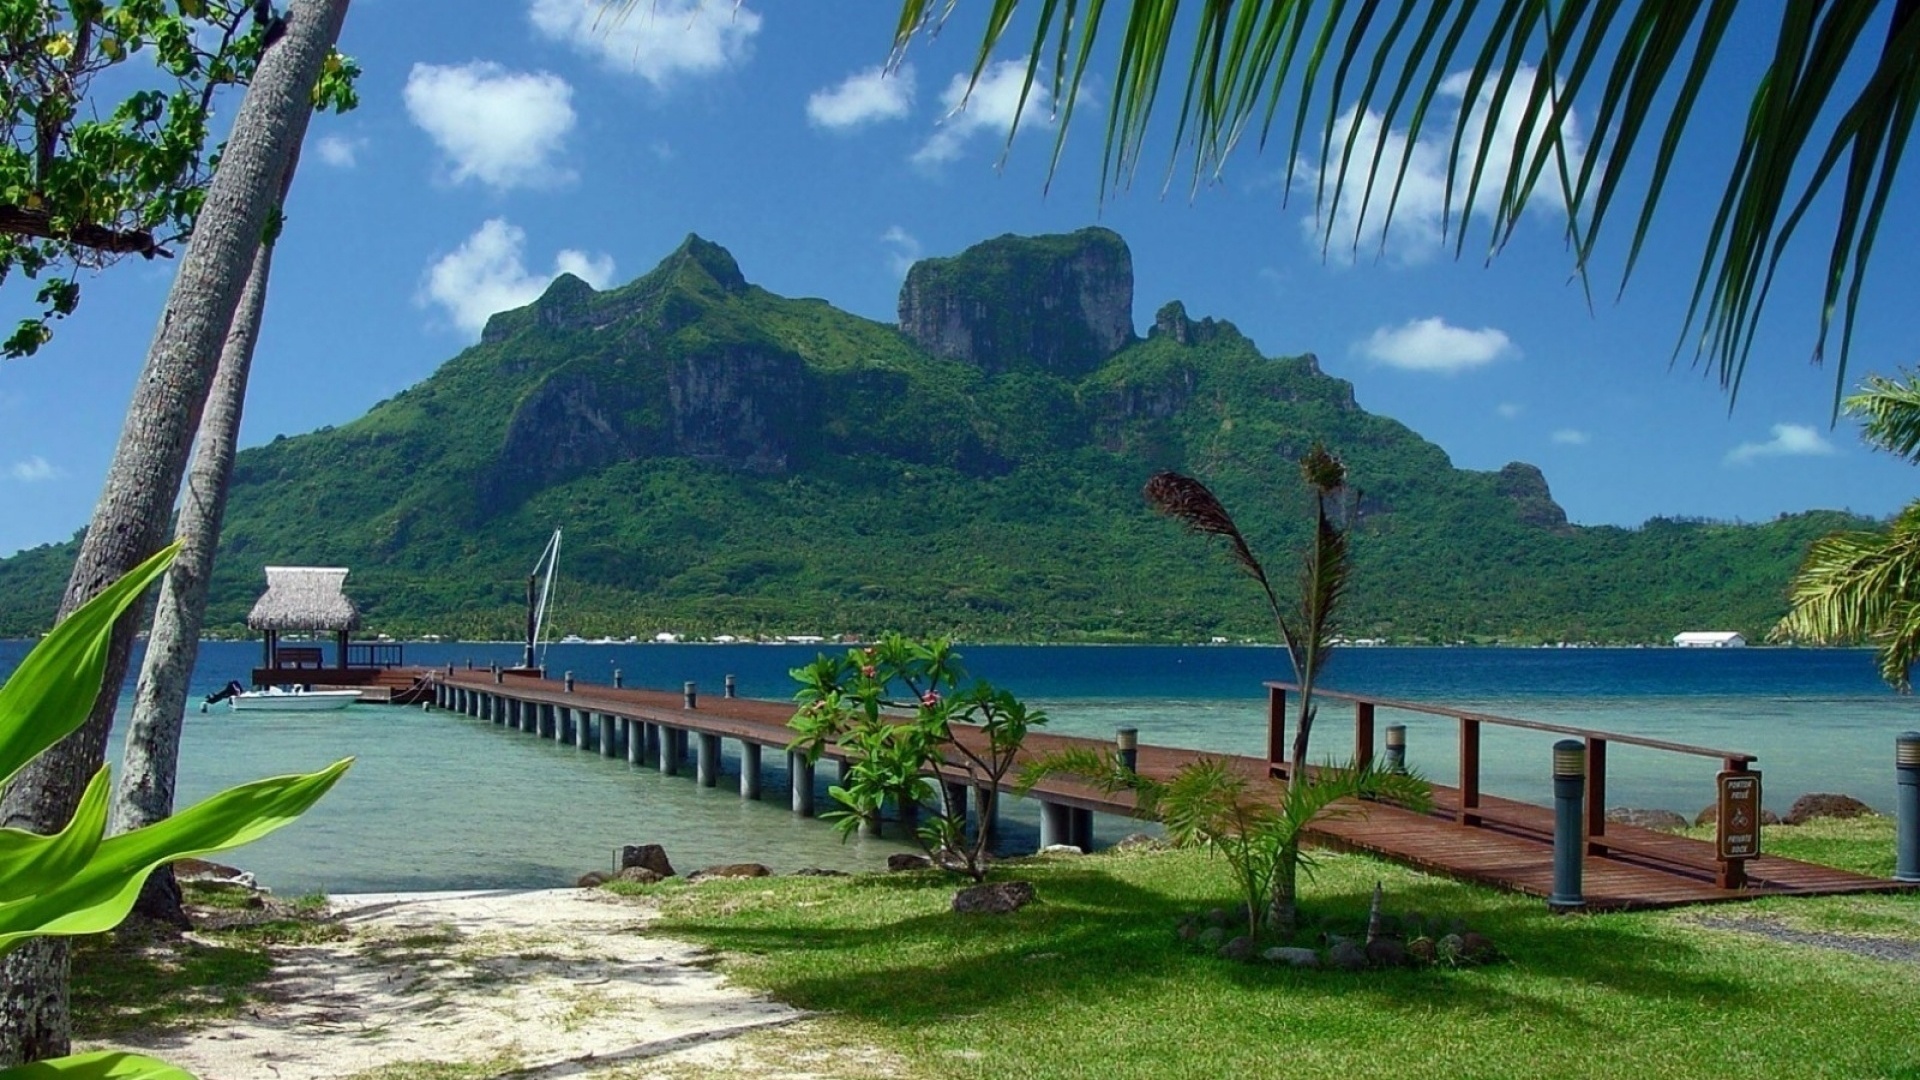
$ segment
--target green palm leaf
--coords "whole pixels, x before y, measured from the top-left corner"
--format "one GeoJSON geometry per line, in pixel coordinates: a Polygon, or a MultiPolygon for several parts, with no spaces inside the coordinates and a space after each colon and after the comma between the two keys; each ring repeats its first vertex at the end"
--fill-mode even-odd
{"type": "MultiPolygon", "coordinates": [[[[1445,229],[1461,253],[1484,187],[1490,193],[1489,251],[1506,244],[1551,168],[1573,240],[1575,269],[1586,279],[1611,209],[1638,190],[1638,206],[1620,274],[1623,288],[1643,253],[1698,102],[1704,94],[1744,94],[1750,102],[1745,136],[1730,157],[1717,211],[1705,239],[1689,311],[1677,335],[1736,394],[1775,278],[1811,206],[1829,196],[1837,206],[1809,346],[1819,360],[1837,332],[1835,386],[1843,387],[1861,290],[1920,102],[1920,4],[1910,0],[1795,0],[1746,7],[1754,19],[1774,18],[1764,68],[1748,86],[1722,60],[1737,7],[1735,0],[1246,0],[1212,0],[1183,22],[1177,0],[1134,0],[1117,35],[1103,35],[1105,3],[1045,0],[1034,10],[1027,79],[1038,79],[1042,52],[1053,56],[1052,85],[1061,115],[1052,169],[1085,77],[1112,65],[1101,192],[1128,186],[1151,139],[1163,129],[1150,123],[1169,64],[1186,63],[1169,148],[1169,170],[1189,155],[1195,182],[1217,173],[1250,126],[1262,145],[1283,125],[1287,184],[1317,148],[1316,203],[1328,241],[1342,198],[1358,198],[1363,222],[1380,182],[1390,177],[1382,220],[1389,226],[1411,164],[1411,147],[1432,124],[1446,76],[1465,67],[1464,111],[1476,108],[1483,91],[1491,106],[1475,132],[1456,122],[1445,180],[1445,229]],[[1371,150],[1338,122],[1348,109],[1384,117],[1371,150]],[[1381,161],[1388,129],[1409,104],[1407,143],[1397,163],[1381,161]],[[1576,156],[1572,134],[1578,111],[1593,117],[1586,154],[1576,156]],[[1315,94],[1328,95],[1324,121],[1310,120],[1315,94]],[[1357,70],[1366,71],[1350,101],[1345,98],[1357,70]],[[1539,72],[1529,86],[1520,80],[1529,65],[1539,72]]],[[[893,59],[943,22],[959,0],[902,0],[893,59]]],[[[977,80],[1015,22],[1015,0],[992,0],[973,64],[977,80]]]]}
{"type": "Polygon", "coordinates": [[[0,1080],[194,1080],[190,1073],[152,1058],[120,1051],[99,1051],[90,1053],[47,1059],[0,1069],[0,1080]]]}

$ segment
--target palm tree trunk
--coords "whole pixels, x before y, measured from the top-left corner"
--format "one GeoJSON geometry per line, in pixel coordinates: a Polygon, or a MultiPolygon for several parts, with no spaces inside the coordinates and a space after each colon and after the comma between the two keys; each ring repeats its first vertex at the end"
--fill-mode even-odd
{"type": "MultiPolygon", "coordinates": [[[[267,51],[240,106],[223,158],[211,182],[128,411],[120,441],[58,614],[64,617],[161,546],[214,369],[293,146],[311,108],[311,93],[345,16],[349,0],[302,0],[293,4],[285,35],[267,51]]],[[[120,621],[113,636],[100,697],[86,724],[24,768],[0,799],[0,824],[41,833],[55,832],[70,819],[86,782],[104,761],[107,735],[124,680],[137,616],[120,621]]],[[[57,939],[37,939],[14,950],[0,965],[0,1066],[64,1054],[70,1049],[66,946],[57,939]]]]}
{"type": "Polygon", "coordinates": [[[1282,845],[1279,850],[1272,882],[1268,919],[1268,925],[1271,932],[1282,938],[1290,937],[1298,928],[1297,894],[1300,848],[1297,837],[1282,845]]]}
{"type": "MultiPolygon", "coordinates": [[[[260,243],[226,341],[203,414],[176,528],[182,549],[163,580],[127,732],[109,832],[116,834],[159,822],[173,813],[179,748],[190,677],[196,660],[213,560],[218,545],[251,364],[262,320],[272,261],[272,243],[260,243]]],[[[140,917],[185,929],[191,926],[170,864],[149,874],[133,910],[140,917]]],[[[280,185],[280,202],[283,207],[298,163],[298,137],[280,185]]]]}

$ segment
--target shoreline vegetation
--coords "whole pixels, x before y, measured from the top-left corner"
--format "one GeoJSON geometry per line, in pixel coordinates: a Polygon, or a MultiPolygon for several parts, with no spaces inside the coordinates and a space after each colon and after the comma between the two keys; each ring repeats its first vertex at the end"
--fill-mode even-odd
{"type": "MultiPolygon", "coordinates": [[[[744,1029],[647,1057],[572,1062],[567,1071],[613,1077],[730,1075],[779,1062],[794,1076],[1092,1076],[1340,1075],[1353,1077],[1740,1076],[1920,1076],[1920,1050],[1910,1039],[1911,1004],[1920,993],[1920,904],[1910,895],[1768,899],[1643,913],[1555,916],[1540,901],[1431,877],[1362,856],[1324,853],[1303,913],[1307,932],[1350,933],[1365,923],[1376,882],[1391,913],[1465,919],[1499,944],[1503,959],[1491,965],[1346,972],[1224,962],[1178,938],[1175,925],[1193,910],[1232,904],[1225,865],[1196,850],[1132,850],[1084,856],[1045,855],[996,863],[993,879],[1032,881],[1039,900],[1008,916],[957,916],[948,911],[956,880],[936,872],[663,881],[538,894],[632,904],[621,933],[698,969],[717,967],[740,1000],[809,1014],[797,1025],[744,1029]]],[[[297,1008],[285,971],[320,948],[350,952],[400,983],[395,1005],[459,1015],[458,986],[498,996],[502,957],[553,958],[559,933],[473,923],[392,931],[341,916],[354,900],[277,902],[195,888],[195,903],[227,914],[186,939],[160,940],[137,928],[87,940],[75,962],[79,1027],[87,1039],[161,1038],[176,1056],[234,1041],[231,1025],[297,1008]]],[[[389,1019],[359,1015],[302,1045],[301,1054],[339,1054],[339,1045],[387,1043],[383,1065],[317,1073],[363,1080],[448,1080],[542,1071],[543,1061],[475,1044],[441,1057],[416,1052],[389,1019]]],[[[1892,868],[1893,820],[1873,817],[1767,828],[1768,850],[1884,877],[1892,868]]],[[[530,1031],[596,1030],[642,1046],[660,1034],[578,980],[539,1010],[491,1009],[493,1024],[530,1031]]],[[[309,1075],[297,1058],[274,1058],[278,1075],[309,1075]]],[[[676,974],[660,969],[650,993],[670,994],[676,974]]],[[[538,920],[540,902],[505,906],[538,920]]]]}

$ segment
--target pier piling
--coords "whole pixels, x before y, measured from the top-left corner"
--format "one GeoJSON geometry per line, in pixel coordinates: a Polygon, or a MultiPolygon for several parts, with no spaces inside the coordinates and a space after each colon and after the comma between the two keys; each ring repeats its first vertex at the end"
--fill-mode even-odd
{"type": "Polygon", "coordinates": [[[696,774],[698,784],[703,787],[716,787],[720,769],[721,741],[720,735],[701,732],[698,737],[697,749],[696,774]]]}
{"type": "Polygon", "coordinates": [[[762,748],[760,744],[742,740],[741,749],[740,794],[743,799],[759,799],[761,790],[761,766],[762,748]]]}
{"type": "Polygon", "coordinates": [[[801,751],[789,751],[788,756],[792,811],[796,816],[811,817],[814,813],[814,766],[801,751]]]}

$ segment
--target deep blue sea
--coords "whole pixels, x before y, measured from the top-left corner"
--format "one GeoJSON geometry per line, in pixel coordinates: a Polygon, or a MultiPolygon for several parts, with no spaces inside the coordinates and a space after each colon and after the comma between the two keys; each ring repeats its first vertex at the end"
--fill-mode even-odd
{"type": "MultiPolygon", "coordinates": [[[[265,775],[313,769],[345,755],[358,760],[339,788],[302,821],[229,857],[283,892],[557,885],[606,864],[618,844],[661,841],[682,871],[715,862],[761,861],[783,871],[810,866],[874,868],[904,845],[885,839],[842,843],[824,825],[793,819],[771,754],[764,801],[742,803],[731,774],[714,790],[442,712],[376,705],[302,716],[197,712],[188,712],[180,781],[184,799],[265,775]]],[[[1920,703],[1885,689],[1866,650],[1493,649],[1346,648],[1335,654],[1322,684],[1331,689],[1655,737],[1758,755],[1767,805],[1781,811],[1806,791],[1842,791],[1890,809],[1893,738],[1920,725],[1920,703]]],[[[1284,653],[1274,648],[1210,646],[975,646],[962,649],[968,670],[1044,707],[1054,731],[1100,736],[1131,725],[1149,742],[1244,753],[1260,753],[1265,736],[1265,681],[1288,676],[1284,653]]],[[[559,644],[548,650],[547,666],[587,681],[609,681],[617,668],[628,684],[676,688],[689,679],[714,695],[731,673],[742,695],[785,699],[793,690],[787,671],[821,651],[816,646],[559,644]]],[[[1609,803],[1695,812],[1711,800],[1715,761],[1614,745],[1610,753],[1609,803]]],[[[1546,802],[1551,735],[1488,727],[1483,736],[1483,786],[1491,793],[1546,802]]],[[[1383,710],[1376,723],[1407,723],[1410,764],[1436,781],[1452,782],[1456,731],[1451,720],[1383,710]]],[[[256,643],[207,643],[196,671],[193,700],[246,673],[260,655],[256,643]]],[[[515,644],[407,644],[407,662],[428,665],[517,661],[515,644]]],[[[1315,757],[1351,753],[1351,711],[1328,701],[1315,731],[1315,757]]],[[[1037,817],[1030,806],[1014,806],[1005,833],[1010,848],[1033,843],[1037,817]]],[[[1101,819],[1095,829],[1102,843],[1136,829],[1135,822],[1101,819]]],[[[28,645],[0,641],[0,672],[10,671],[28,645]]]]}

